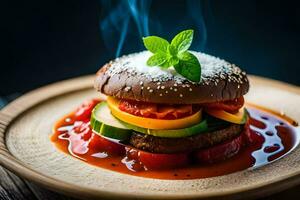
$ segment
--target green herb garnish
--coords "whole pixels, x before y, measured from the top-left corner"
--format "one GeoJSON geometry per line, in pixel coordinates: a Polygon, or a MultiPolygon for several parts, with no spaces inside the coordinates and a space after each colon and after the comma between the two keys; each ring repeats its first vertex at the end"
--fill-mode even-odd
{"type": "Polygon", "coordinates": [[[160,37],[154,36],[143,37],[144,47],[154,54],[147,61],[147,66],[158,66],[164,68],[168,68],[174,65],[175,71],[188,79],[195,82],[199,82],[201,78],[201,66],[198,60],[195,55],[188,51],[188,50],[191,45],[193,38],[193,30],[185,30],[176,35],[172,40],[171,44],[166,40],[160,37]]]}

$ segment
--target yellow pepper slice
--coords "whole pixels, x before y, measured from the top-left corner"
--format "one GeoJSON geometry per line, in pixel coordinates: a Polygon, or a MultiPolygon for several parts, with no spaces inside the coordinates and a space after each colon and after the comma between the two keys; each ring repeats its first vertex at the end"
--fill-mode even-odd
{"type": "Polygon", "coordinates": [[[212,109],[205,109],[205,112],[212,116],[223,120],[226,121],[237,124],[244,124],[246,122],[247,116],[245,108],[243,106],[238,112],[233,114],[225,111],[224,110],[212,109]]]}
{"type": "Polygon", "coordinates": [[[112,97],[108,97],[107,100],[108,105],[113,115],[122,121],[140,127],[151,129],[177,129],[189,127],[196,124],[200,122],[202,118],[202,112],[200,111],[197,112],[192,115],[183,118],[171,120],[159,119],[147,118],[133,115],[126,112],[120,110],[119,107],[119,102],[121,102],[117,99],[112,97]]]}

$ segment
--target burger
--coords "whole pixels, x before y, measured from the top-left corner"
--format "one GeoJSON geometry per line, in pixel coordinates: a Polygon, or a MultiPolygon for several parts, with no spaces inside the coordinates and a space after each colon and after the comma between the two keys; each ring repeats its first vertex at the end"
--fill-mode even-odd
{"type": "Polygon", "coordinates": [[[235,65],[213,56],[194,51],[188,51],[184,44],[190,43],[186,32],[177,42],[176,39],[177,35],[167,47],[160,47],[161,51],[153,49],[149,41],[155,43],[154,38],[145,38],[144,42],[149,51],[143,51],[118,58],[106,64],[97,72],[94,86],[98,91],[107,96],[106,100],[97,105],[92,112],[91,125],[95,133],[113,141],[119,142],[133,149],[148,153],[153,156],[160,155],[178,155],[182,154],[192,156],[199,162],[216,162],[237,154],[246,143],[243,138],[247,129],[248,112],[244,107],[244,95],[249,91],[249,83],[245,72],[235,65]],[[166,58],[152,62],[154,56],[159,57],[161,53],[166,58]]]}

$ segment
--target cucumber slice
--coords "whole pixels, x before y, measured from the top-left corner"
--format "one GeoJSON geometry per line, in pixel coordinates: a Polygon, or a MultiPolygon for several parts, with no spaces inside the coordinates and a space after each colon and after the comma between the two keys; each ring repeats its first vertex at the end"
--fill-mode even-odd
{"type": "Polygon", "coordinates": [[[247,123],[249,117],[249,113],[247,109],[245,107],[244,109],[244,113],[243,118],[241,124],[243,124],[247,123]]]}
{"type": "Polygon", "coordinates": [[[110,110],[108,107],[106,102],[101,102],[92,111],[90,123],[93,130],[96,133],[103,136],[115,139],[122,141],[128,140],[130,138],[131,134],[132,131],[121,123],[120,122],[119,120],[112,115],[110,110]]]}
{"type": "Polygon", "coordinates": [[[206,120],[203,121],[193,126],[181,129],[167,130],[157,130],[144,128],[129,124],[122,121],[116,118],[112,115],[110,110],[106,102],[101,102],[93,109],[91,117],[91,126],[94,132],[100,135],[110,138],[116,139],[121,141],[125,141],[129,139],[133,130],[141,133],[148,134],[159,137],[174,138],[186,137],[202,133],[207,131],[208,129],[206,120]]]}
{"type": "Polygon", "coordinates": [[[133,130],[138,132],[155,136],[159,137],[170,138],[175,138],[186,137],[202,133],[207,132],[208,128],[206,119],[201,122],[193,126],[181,129],[165,130],[161,130],[149,129],[140,127],[126,123],[122,121],[120,122],[122,123],[127,127],[133,130]]]}

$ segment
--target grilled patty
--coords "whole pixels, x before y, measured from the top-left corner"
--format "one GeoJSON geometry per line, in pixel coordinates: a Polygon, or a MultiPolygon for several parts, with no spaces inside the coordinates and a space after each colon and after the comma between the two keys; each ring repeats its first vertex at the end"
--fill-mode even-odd
{"type": "Polygon", "coordinates": [[[197,149],[206,148],[224,142],[224,141],[232,139],[237,136],[243,131],[244,125],[230,124],[230,125],[222,129],[200,134],[193,136],[181,138],[167,138],[157,137],[150,135],[134,132],[131,137],[130,142],[133,146],[137,148],[148,152],[157,153],[172,153],[189,152],[197,149]]]}

